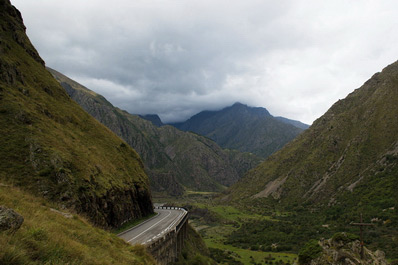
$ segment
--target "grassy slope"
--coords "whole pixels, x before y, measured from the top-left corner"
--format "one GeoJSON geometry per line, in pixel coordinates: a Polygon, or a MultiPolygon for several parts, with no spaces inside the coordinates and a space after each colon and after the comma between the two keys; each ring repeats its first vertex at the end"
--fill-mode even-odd
{"type": "Polygon", "coordinates": [[[67,212],[74,217],[68,218],[52,210],[58,206],[41,198],[32,195],[18,188],[0,185],[0,204],[9,207],[22,214],[25,220],[21,228],[14,234],[4,232],[0,233],[0,264],[135,264],[139,265],[144,264],[155,264],[153,258],[148,255],[143,247],[139,246],[131,246],[115,236],[115,235],[93,226],[83,218],[76,214],[67,212]]]}
{"type": "Polygon", "coordinates": [[[197,232],[188,224],[187,231],[187,240],[185,240],[183,249],[175,265],[190,265],[188,264],[197,265],[212,265],[217,264],[209,257],[210,253],[205,243],[197,232]]]}
{"type": "MultiPolygon", "coordinates": [[[[237,199],[244,197],[248,198],[265,189],[268,183],[274,179],[288,177],[281,189],[269,195],[283,202],[302,201],[328,203],[331,198],[339,193],[345,193],[349,185],[364,177],[372,178],[374,174],[370,169],[389,152],[395,150],[398,137],[398,107],[396,103],[398,99],[398,64],[395,63],[365,83],[363,87],[350,94],[347,98],[338,102],[324,115],[320,118],[306,131],[280,151],[268,159],[258,167],[250,172],[247,176],[231,189],[231,196],[237,199]],[[324,179],[325,185],[315,185],[320,184],[324,179]]],[[[391,190],[388,185],[384,191],[392,195],[391,190]]]]}
{"type": "MultiPolygon", "coordinates": [[[[156,264],[143,247],[132,247],[108,232],[94,227],[82,217],[74,213],[72,218],[66,218],[52,209],[70,207],[82,212],[97,224],[115,226],[129,218],[145,215],[145,206],[152,210],[147,178],[142,167],[142,163],[135,151],[127,147],[125,143],[92,118],[67,96],[65,92],[46,70],[42,61],[26,35],[20,14],[7,0],[0,0],[0,173],[0,204],[14,209],[23,216],[25,220],[21,228],[14,233],[0,232],[0,264],[156,264]],[[131,198],[130,193],[143,200],[134,203],[135,210],[126,209],[122,204],[118,204],[117,198],[131,198]],[[130,214],[119,216],[115,215],[124,211],[130,214]]],[[[132,201],[125,204],[133,207],[132,201]]]]}
{"type": "Polygon", "coordinates": [[[119,138],[81,109],[76,103],[71,100],[60,85],[46,70],[39,56],[27,37],[19,12],[7,2],[3,0],[1,4],[0,34],[1,38],[0,48],[1,52],[0,66],[1,70],[0,89],[0,129],[2,137],[0,139],[0,178],[7,182],[22,186],[36,193],[85,213],[97,224],[105,226],[118,226],[127,219],[138,218],[152,212],[148,181],[140,157],[119,138]],[[119,200],[119,195],[126,199],[134,198],[136,204],[124,204],[119,200]]]}

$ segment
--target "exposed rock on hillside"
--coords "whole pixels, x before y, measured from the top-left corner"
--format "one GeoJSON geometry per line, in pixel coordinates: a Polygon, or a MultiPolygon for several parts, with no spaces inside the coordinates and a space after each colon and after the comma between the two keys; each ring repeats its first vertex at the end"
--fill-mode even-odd
{"type": "Polygon", "coordinates": [[[296,121],[285,119],[275,118],[264,108],[255,108],[239,103],[235,103],[234,105],[223,109],[219,111],[204,111],[197,114],[192,117],[185,122],[172,124],[174,126],[184,131],[191,131],[208,137],[218,143],[221,147],[226,148],[239,150],[243,152],[250,152],[262,157],[266,157],[277,151],[303,131],[302,126],[305,125],[296,121]],[[296,128],[295,124],[302,124],[296,128]]]}
{"type": "Polygon", "coordinates": [[[214,142],[207,138],[193,133],[183,132],[171,126],[157,127],[151,122],[116,108],[103,97],[75,82],[55,70],[49,69],[66,90],[68,94],[90,114],[122,138],[139,153],[143,160],[151,180],[151,185],[154,191],[166,192],[170,195],[177,196],[182,195],[185,189],[203,191],[218,191],[223,190],[224,186],[228,186],[234,183],[248,171],[259,163],[260,159],[254,155],[235,151],[223,150],[214,142]]]}
{"type": "Polygon", "coordinates": [[[375,194],[375,186],[365,186],[361,184],[377,182],[376,186],[383,189],[386,199],[390,195],[397,201],[397,193],[393,192],[391,183],[397,183],[396,166],[398,135],[398,77],[398,63],[394,63],[375,75],[360,88],[332,106],[325,115],[315,121],[311,127],[251,172],[230,191],[238,197],[272,198],[284,201],[312,202],[332,205],[338,203],[339,196],[348,193],[375,194]]]}
{"type": "Polygon", "coordinates": [[[329,240],[323,239],[318,242],[313,242],[318,245],[313,246],[306,245],[306,249],[299,254],[299,258],[300,264],[319,265],[384,265],[390,264],[386,261],[384,252],[377,250],[373,252],[363,246],[363,258],[361,258],[361,245],[359,240],[351,240],[346,233],[339,233],[329,240]],[[309,251],[312,246],[313,250],[317,248],[317,251],[309,251]],[[310,255],[314,256],[312,259],[310,255]]]}
{"type": "Polygon", "coordinates": [[[10,209],[4,206],[0,206],[0,232],[10,230],[14,232],[19,229],[24,221],[24,219],[21,215],[17,213],[12,209],[10,209]]]}
{"type": "Polygon", "coordinates": [[[98,225],[116,227],[127,221],[147,215],[153,212],[148,180],[141,161],[137,153],[129,147],[119,138],[85,112],[82,108],[72,101],[59,84],[46,70],[42,60],[26,35],[21,15],[7,0],[0,0],[0,7],[0,159],[0,179],[6,183],[11,183],[59,203],[61,207],[68,207],[86,215],[98,225]]]}
{"type": "MultiPolygon", "coordinates": [[[[396,239],[398,234],[395,228],[398,224],[397,213],[398,191],[398,61],[376,74],[361,87],[336,103],[308,129],[278,152],[271,156],[259,166],[251,171],[229,190],[225,198],[239,203],[245,202],[249,205],[257,205],[263,209],[277,207],[289,211],[301,211],[312,214],[322,222],[331,222],[346,227],[349,220],[355,218],[362,212],[367,219],[383,220],[370,239],[372,246],[385,250],[390,257],[398,258],[396,239]]],[[[303,218],[300,212],[296,212],[299,217],[303,218]]]]}

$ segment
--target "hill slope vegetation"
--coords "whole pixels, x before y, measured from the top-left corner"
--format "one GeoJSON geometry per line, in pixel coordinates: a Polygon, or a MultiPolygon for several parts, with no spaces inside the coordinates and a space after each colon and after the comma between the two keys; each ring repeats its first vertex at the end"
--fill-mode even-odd
{"type": "Polygon", "coordinates": [[[117,227],[127,221],[147,215],[153,212],[148,180],[142,162],[137,153],[118,137],[88,114],[66,94],[64,90],[45,68],[44,63],[26,35],[21,15],[7,0],[1,0],[0,5],[0,99],[0,180],[6,183],[19,186],[36,194],[58,203],[63,207],[71,208],[87,216],[93,223],[105,227],[117,227]]]}
{"type": "MultiPolygon", "coordinates": [[[[368,234],[368,243],[375,243],[377,247],[386,251],[388,255],[398,257],[396,240],[397,232],[395,228],[398,224],[397,212],[398,206],[398,104],[398,62],[395,62],[367,81],[363,86],[336,103],[307,130],[248,174],[229,190],[229,194],[223,199],[231,199],[237,202],[245,201],[245,205],[256,205],[259,209],[285,211],[289,212],[288,219],[301,228],[306,227],[302,234],[310,235],[315,237],[324,232],[328,235],[329,230],[351,230],[349,223],[358,220],[361,212],[367,222],[374,221],[375,225],[368,234]]],[[[242,236],[243,230],[234,237],[242,236]]],[[[282,239],[289,239],[287,233],[282,239]]],[[[246,228],[254,227],[249,224],[246,228]]]]}

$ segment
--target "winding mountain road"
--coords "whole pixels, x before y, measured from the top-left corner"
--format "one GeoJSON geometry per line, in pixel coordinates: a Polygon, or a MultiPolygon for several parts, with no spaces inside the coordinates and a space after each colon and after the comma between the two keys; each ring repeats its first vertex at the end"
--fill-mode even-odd
{"type": "Polygon", "coordinates": [[[159,237],[171,229],[174,229],[180,220],[186,215],[187,211],[181,208],[176,208],[172,209],[154,209],[155,212],[158,213],[156,216],[142,223],[117,235],[121,238],[133,245],[138,244],[147,244],[159,237]]]}

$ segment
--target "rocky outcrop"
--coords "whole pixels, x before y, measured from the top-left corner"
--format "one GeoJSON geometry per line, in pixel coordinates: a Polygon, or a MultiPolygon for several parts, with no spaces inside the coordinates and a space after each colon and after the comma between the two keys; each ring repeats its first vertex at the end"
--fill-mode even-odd
{"type": "Polygon", "coordinates": [[[344,233],[338,233],[330,239],[321,239],[318,243],[321,248],[316,258],[303,260],[303,256],[299,256],[300,260],[300,264],[318,265],[387,265],[389,264],[385,258],[384,252],[377,250],[373,252],[363,246],[363,258],[361,258],[361,244],[359,240],[350,240],[348,234],[344,233]]]}
{"type": "Polygon", "coordinates": [[[82,194],[79,198],[80,203],[78,208],[79,212],[83,212],[89,215],[94,222],[102,226],[119,227],[125,223],[133,220],[138,219],[153,213],[151,199],[151,195],[148,190],[142,187],[136,185],[129,188],[120,189],[116,187],[109,190],[102,196],[97,196],[93,194],[82,194]]]}
{"type": "Polygon", "coordinates": [[[21,215],[17,213],[12,209],[0,205],[0,232],[5,231],[9,231],[14,232],[20,228],[24,221],[24,219],[21,215]]]}

